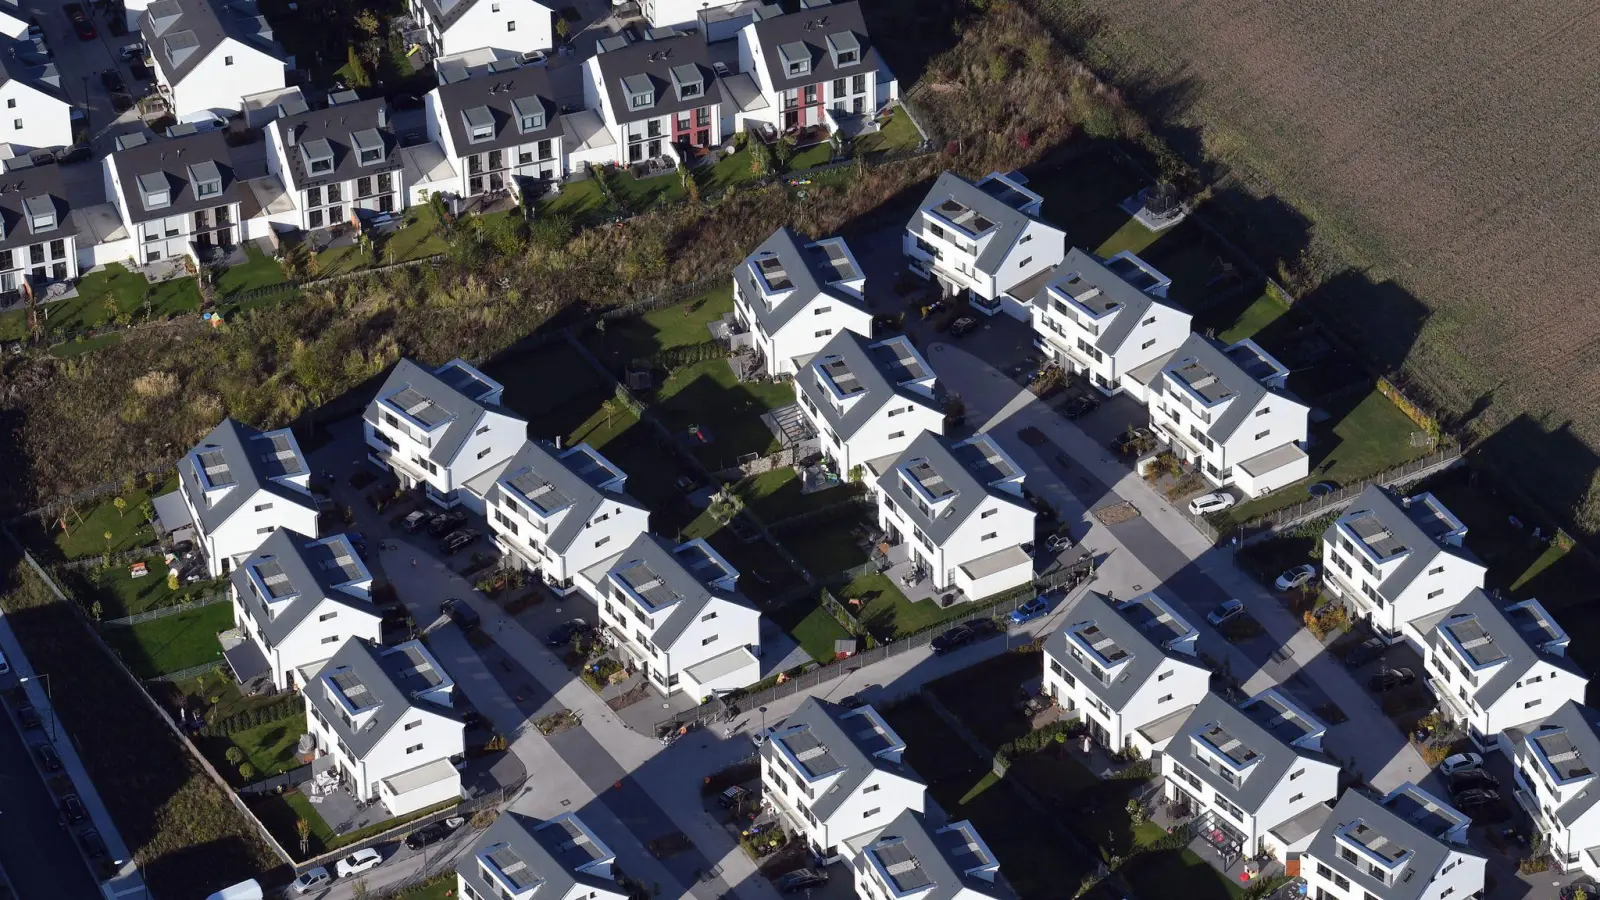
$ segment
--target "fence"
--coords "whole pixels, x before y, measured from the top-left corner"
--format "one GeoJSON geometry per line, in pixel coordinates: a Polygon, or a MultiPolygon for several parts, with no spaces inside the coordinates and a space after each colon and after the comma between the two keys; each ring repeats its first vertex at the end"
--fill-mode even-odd
{"type": "Polygon", "coordinates": [[[847,498],[823,507],[811,510],[773,521],[768,526],[772,531],[789,530],[801,525],[805,525],[838,517],[850,512],[858,512],[862,510],[877,510],[877,505],[873,497],[863,489],[856,488],[857,492],[847,498]]]}
{"type": "Polygon", "coordinates": [[[192,678],[223,668],[227,664],[222,660],[215,660],[210,662],[174,672],[160,674],[150,679],[151,681],[168,683],[177,682],[192,678]]]}
{"type": "Polygon", "coordinates": [[[153,543],[144,546],[86,558],[58,563],[54,568],[58,570],[73,571],[101,568],[106,568],[126,562],[141,561],[161,552],[160,543],[153,543]]]}
{"type": "Polygon", "coordinates": [[[313,767],[310,763],[282,773],[252,783],[238,789],[241,794],[259,794],[270,793],[309,782],[313,776],[313,767]]]}
{"type": "Polygon", "coordinates": [[[168,606],[114,619],[102,620],[101,625],[112,625],[129,626],[177,614],[191,610],[231,600],[231,594],[223,593],[212,594],[168,606]]]}

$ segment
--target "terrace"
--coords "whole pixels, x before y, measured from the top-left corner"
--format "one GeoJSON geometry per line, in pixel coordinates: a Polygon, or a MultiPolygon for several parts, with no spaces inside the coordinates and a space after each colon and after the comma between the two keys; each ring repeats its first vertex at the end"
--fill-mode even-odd
{"type": "Polygon", "coordinates": [[[1592,776],[1593,771],[1568,733],[1564,730],[1537,733],[1529,739],[1536,747],[1544,762],[1554,774],[1557,784],[1564,784],[1592,776]]]}
{"type": "Polygon", "coordinates": [[[1131,624],[1158,645],[1165,647],[1191,642],[1198,634],[1195,628],[1179,615],[1164,601],[1152,592],[1118,603],[1117,608],[1131,624]]]}
{"type": "Polygon", "coordinates": [[[1448,635],[1458,650],[1464,654],[1474,668],[1481,668],[1497,664],[1509,658],[1509,654],[1497,642],[1475,615],[1449,619],[1441,625],[1442,630],[1448,635]]]}

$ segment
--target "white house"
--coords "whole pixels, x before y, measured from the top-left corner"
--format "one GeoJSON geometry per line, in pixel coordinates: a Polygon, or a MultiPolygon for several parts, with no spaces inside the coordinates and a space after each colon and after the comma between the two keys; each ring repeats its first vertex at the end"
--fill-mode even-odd
{"type": "Polygon", "coordinates": [[[234,166],[232,150],[221,130],[155,141],[136,131],[117,137],[116,151],[103,160],[106,196],[116,207],[128,236],[126,254],[139,265],[186,256],[197,260],[212,247],[229,247],[253,235],[247,235],[242,205],[251,193],[234,166]]]}
{"type": "Polygon", "coordinates": [[[575,813],[570,812],[542,821],[507,809],[480,835],[455,868],[458,895],[469,900],[589,900],[627,900],[628,893],[619,887],[612,872],[616,853],[575,813]]]}
{"type": "Polygon", "coordinates": [[[464,755],[464,723],[452,709],[454,682],[420,641],[413,640],[391,648],[376,647],[360,639],[347,640],[304,688],[308,727],[318,756],[332,756],[331,769],[356,799],[380,801],[393,817],[461,797],[461,778],[451,761],[464,755]]]}
{"type": "Polygon", "coordinates": [[[879,831],[848,842],[854,853],[852,865],[858,900],[914,898],[921,900],[997,900],[1014,896],[1014,892],[997,883],[1000,863],[969,820],[939,825],[929,817],[908,808],[879,831]]]}
{"type": "Polygon", "coordinates": [[[410,0],[409,9],[413,19],[426,38],[425,42],[431,57],[436,58],[487,47],[513,56],[554,47],[554,13],[552,7],[535,0],[410,0]]]}
{"type": "Polygon", "coordinates": [[[604,149],[587,156],[588,161],[630,165],[650,160],[666,160],[674,165],[688,153],[717,146],[724,138],[719,108],[725,99],[704,40],[697,35],[671,34],[631,43],[621,34],[599,41],[595,54],[583,61],[584,106],[598,112],[608,142],[598,142],[604,149]]]}
{"type": "Polygon", "coordinates": [[[502,386],[459,358],[430,371],[407,359],[400,359],[364,413],[364,431],[369,460],[396,475],[405,489],[421,484],[430,500],[447,509],[460,503],[478,514],[485,513],[484,497],[488,484],[475,493],[467,483],[511,458],[526,441],[526,421],[501,408],[502,386]]]}
{"type": "Polygon", "coordinates": [[[987,433],[953,443],[931,432],[923,432],[890,464],[880,471],[872,464],[880,525],[892,545],[905,545],[910,556],[931,578],[935,589],[957,588],[969,600],[976,600],[1029,583],[1032,577],[1032,556],[1024,547],[1034,541],[1036,511],[1022,496],[1023,471],[987,433]]]}
{"type": "MultiPolygon", "coordinates": [[[[309,489],[310,474],[304,456],[289,428],[264,433],[227,417],[178,462],[181,512],[189,522],[172,520],[163,512],[162,523],[170,532],[192,523],[212,577],[227,575],[237,563],[253,554],[269,534],[282,528],[313,537],[319,536],[317,504],[309,489]]],[[[176,505],[158,498],[154,505],[166,509],[180,509],[176,505]]]]}
{"type": "Polygon", "coordinates": [[[937,394],[935,373],[907,337],[900,335],[875,341],[854,331],[845,331],[832,337],[796,374],[794,381],[803,416],[819,436],[820,451],[834,462],[838,475],[849,476],[870,460],[899,456],[922,431],[943,434],[945,415],[937,394]]]}
{"type": "Polygon", "coordinates": [[[702,11],[711,11],[739,4],[743,0],[641,0],[641,11],[648,25],[654,28],[671,28],[694,25],[702,11]]]}
{"type": "Polygon", "coordinates": [[[872,316],[862,295],[866,279],[844,239],[836,237],[808,243],[785,225],[763,243],[733,271],[733,291],[739,334],[748,334],[750,343],[763,359],[763,371],[772,376],[792,374],[837,334],[848,332],[871,336],[872,316]]]}
{"type": "Polygon", "coordinates": [[[427,95],[424,108],[428,137],[441,148],[456,180],[452,184],[436,187],[466,198],[504,189],[517,189],[530,181],[555,181],[566,175],[563,129],[548,74],[543,67],[494,65],[474,72],[458,61],[445,61],[438,66],[439,86],[427,95]]]}
{"type": "Polygon", "coordinates": [[[1562,871],[1600,877],[1600,799],[1595,768],[1600,757],[1600,713],[1575,701],[1568,701],[1513,739],[1514,781],[1513,795],[1535,824],[1549,853],[1562,871]]]}
{"type": "Polygon", "coordinates": [[[597,605],[602,625],[631,668],[648,671],[650,683],[665,696],[682,690],[696,700],[748,685],[760,679],[759,613],[735,592],[738,572],[701,538],[675,546],[647,532],[625,546],[612,559],[579,573],[577,583],[597,605]]]}
{"type": "Polygon", "coordinates": [[[1143,402],[1143,384],[1123,376],[1131,371],[1167,358],[1190,338],[1191,314],[1164,299],[1171,281],[1127,250],[1104,262],[1077,248],[1072,248],[1041,290],[1028,299],[1036,346],[1065,369],[1082,375],[1107,396],[1126,391],[1143,402]]]}
{"type": "MultiPolygon", "coordinates": [[[[32,150],[73,145],[72,104],[62,87],[60,72],[55,63],[37,54],[31,42],[0,39],[0,86],[0,144],[8,145],[14,155],[25,155],[32,150]]],[[[26,34],[27,25],[23,22],[22,29],[26,34]]]]}
{"type": "Polygon", "coordinates": [[[1208,692],[1211,672],[1195,658],[1198,631],[1168,602],[1151,591],[1129,600],[1115,601],[1097,591],[1086,591],[1065,615],[1065,625],[1045,640],[1042,690],[1066,711],[1079,715],[1099,744],[1115,752],[1133,747],[1148,759],[1165,747],[1208,692]]]}
{"type": "Polygon", "coordinates": [[[851,710],[815,697],[805,700],[763,744],[759,753],[763,799],[777,811],[790,833],[803,838],[817,858],[829,864],[852,855],[849,840],[881,830],[905,810],[924,811],[926,787],[902,761],[905,742],[870,705],[851,710]]]}
{"type": "Polygon", "coordinates": [[[616,555],[649,529],[649,511],[625,493],[627,475],[587,443],[563,450],[529,440],[498,472],[486,495],[487,515],[496,546],[516,565],[538,574],[553,591],[564,594],[576,589],[576,574],[616,555]]]}
{"type": "Polygon", "coordinates": [[[250,639],[224,652],[241,685],[265,674],[278,690],[294,690],[310,682],[325,661],[350,637],[381,643],[381,617],[370,601],[372,576],[344,534],[316,539],[283,527],[272,532],[253,553],[233,569],[231,580],[235,626],[250,639]]]}
{"type": "Polygon", "coordinates": [[[1567,655],[1569,637],[1537,600],[1530,599],[1500,609],[1483,590],[1475,589],[1440,617],[1429,635],[1424,665],[1429,685],[1439,699],[1439,709],[1450,719],[1466,726],[1468,734],[1478,748],[1511,752],[1514,739],[1507,733],[1512,729],[1522,732],[1567,701],[1584,702],[1588,676],[1567,655]]]}
{"type": "Polygon", "coordinates": [[[35,166],[30,157],[23,155],[5,161],[0,177],[0,297],[17,300],[25,289],[42,298],[52,283],[70,283],[79,276],[77,235],[71,207],[59,165],[35,166]]]}
{"type": "Polygon", "coordinates": [[[154,69],[158,89],[169,103],[173,114],[179,117],[208,111],[228,116],[243,109],[242,97],[285,87],[287,70],[293,63],[275,38],[272,27],[253,0],[153,0],[139,17],[138,25],[154,69]]]}
{"type": "Polygon", "coordinates": [[[294,203],[296,226],[302,230],[316,230],[406,209],[405,167],[399,152],[399,136],[393,131],[387,100],[381,97],[363,101],[352,98],[343,96],[324,109],[280,116],[265,127],[267,171],[281,179],[294,203]]]}
{"type": "Polygon", "coordinates": [[[914,275],[935,281],[946,296],[966,297],[975,308],[991,316],[1002,312],[1024,322],[1030,319],[1029,307],[1044,274],[1061,263],[1066,253],[1065,231],[1041,219],[1042,197],[1025,186],[1026,179],[1018,173],[992,173],[975,184],[953,173],[943,172],[907,225],[902,248],[914,275]]]}
{"type": "Polygon", "coordinates": [[[1273,688],[1236,708],[1214,693],[1203,697],[1162,754],[1163,793],[1173,805],[1194,814],[1196,833],[1206,837],[1229,860],[1266,851],[1283,859],[1289,853],[1303,851],[1328,814],[1327,805],[1337,796],[1339,767],[1323,758],[1319,748],[1327,727],[1273,688]]]}
{"type": "Polygon", "coordinates": [[[739,32],[739,71],[750,75],[765,103],[747,113],[748,117],[789,133],[801,129],[824,129],[827,134],[841,132],[852,137],[872,128],[874,113],[895,93],[890,75],[870,37],[858,1],[825,4],[811,3],[787,15],[758,15],[739,32]]]}
{"type": "Polygon", "coordinates": [[[1369,485],[1322,535],[1323,584],[1331,594],[1344,602],[1354,617],[1368,621],[1377,635],[1391,644],[1405,638],[1420,652],[1425,653],[1440,613],[1456,605],[1470,592],[1483,586],[1486,568],[1463,544],[1467,528],[1439,499],[1428,493],[1399,498],[1378,485],[1369,485]]]}
{"type": "MultiPolygon", "coordinates": [[[[1222,349],[1200,334],[1193,334],[1153,372],[1145,391],[1152,429],[1180,461],[1195,466],[1208,482],[1218,487],[1235,486],[1248,497],[1255,497],[1307,477],[1310,459],[1303,446],[1307,437],[1310,408],[1282,394],[1289,370],[1248,339],[1222,349]]],[[[1129,375],[1135,379],[1145,373],[1137,370],[1129,375]]]]}
{"type": "Polygon", "coordinates": [[[1465,833],[1469,820],[1461,813],[1408,784],[1379,801],[1354,788],[1345,791],[1300,859],[1300,874],[1305,880],[1308,900],[1460,900],[1476,896],[1484,889],[1486,858],[1467,849],[1465,833]]]}

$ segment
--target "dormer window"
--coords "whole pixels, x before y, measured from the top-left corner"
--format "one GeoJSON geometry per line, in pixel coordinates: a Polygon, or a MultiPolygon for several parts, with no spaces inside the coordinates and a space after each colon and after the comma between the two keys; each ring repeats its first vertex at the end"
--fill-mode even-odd
{"type": "Polygon", "coordinates": [[[844,32],[838,34],[828,35],[827,43],[835,67],[844,67],[854,65],[860,61],[861,51],[859,42],[852,32],[844,32]]]}
{"type": "Polygon", "coordinates": [[[189,167],[189,176],[196,197],[201,199],[219,197],[222,192],[222,177],[219,169],[213,161],[209,160],[189,167]]]}
{"type": "Polygon", "coordinates": [[[545,109],[542,102],[537,97],[527,97],[514,100],[512,105],[517,117],[520,132],[524,134],[544,129],[546,120],[545,109]]]}
{"type": "Polygon", "coordinates": [[[674,67],[671,71],[671,76],[679,100],[683,100],[695,98],[702,96],[704,92],[704,82],[702,73],[698,66],[690,64],[674,67]]]}
{"type": "Polygon", "coordinates": [[[356,152],[359,165],[364,166],[376,165],[383,162],[385,157],[383,137],[376,129],[365,129],[351,134],[351,143],[356,152]]]}
{"type": "Polygon", "coordinates": [[[314,176],[319,175],[331,174],[334,168],[334,155],[332,147],[326,139],[317,139],[300,144],[301,153],[308,173],[314,176]]]}
{"type": "Polygon", "coordinates": [[[654,86],[648,76],[640,74],[626,77],[622,81],[623,92],[628,98],[630,109],[647,109],[655,106],[655,91],[654,86]]]}
{"type": "Polygon", "coordinates": [[[53,200],[48,196],[36,196],[28,198],[24,201],[24,209],[27,214],[31,232],[38,233],[53,230],[56,226],[56,212],[53,200]]]}
{"type": "Polygon", "coordinates": [[[170,188],[165,175],[161,173],[152,173],[138,176],[137,181],[144,209],[149,210],[164,208],[170,205],[171,199],[170,188]]]}
{"type": "Polygon", "coordinates": [[[809,47],[801,42],[792,42],[781,45],[777,50],[788,77],[795,77],[808,74],[811,70],[811,52],[809,47]]]}
{"type": "Polygon", "coordinates": [[[470,143],[481,143],[491,140],[494,136],[494,119],[492,114],[486,106],[477,106],[463,111],[462,115],[470,143]]]}

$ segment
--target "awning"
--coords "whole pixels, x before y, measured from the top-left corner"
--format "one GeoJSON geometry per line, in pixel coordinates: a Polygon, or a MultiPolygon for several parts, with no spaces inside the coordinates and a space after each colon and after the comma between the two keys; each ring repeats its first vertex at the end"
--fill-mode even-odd
{"type": "Polygon", "coordinates": [[[154,498],[152,504],[157,517],[158,529],[163,534],[171,533],[187,526],[193,527],[192,517],[180,490],[154,498]]]}
{"type": "Polygon", "coordinates": [[[257,680],[270,676],[270,666],[258,644],[253,640],[245,639],[224,651],[224,656],[240,685],[248,685],[257,680]]]}
{"type": "Polygon", "coordinates": [[[445,781],[453,781],[459,785],[460,774],[448,759],[440,759],[397,774],[383,780],[393,794],[400,795],[445,781]]]}

